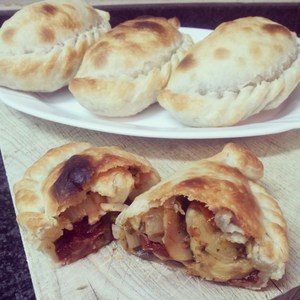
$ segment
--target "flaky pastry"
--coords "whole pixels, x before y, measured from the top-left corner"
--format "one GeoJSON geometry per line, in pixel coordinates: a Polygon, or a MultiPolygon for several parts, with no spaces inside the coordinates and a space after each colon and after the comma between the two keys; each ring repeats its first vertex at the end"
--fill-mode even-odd
{"type": "Polygon", "coordinates": [[[188,273],[205,279],[253,289],[259,289],[265,286],[269,279],[280,279],[285,271],[285,264],[288,258],[288,243],[286,222],[277,202],[257,181],[263,176],[263,165],[253,153],[235,144],[231,143],[225,146],[222,152],[210,158],[192,162],[169,178],[160,182],[144,193],[135,198],[134,202],[117,217],[114,234],[119,240],[122,246],[129,252],[144,258],[157,258],[162,261],[175,262],[179,263],[188,273]]]}
{"type": "Polygon", "coordinates": [[[101,38],[96,44],[87,51],[80,68],[74,79],[70,83],[68,88],[81,105],[96,114],[104,116],[117,117],[134,115],[143,110],[156,101],[157,95],[166,84],[169,78],[171,71],[177,64],[192,43],[192,39],[188,35],[180,33],[178,29],[180,25],[177,18],[167,19],[160,17],[142,17],[127,21],[115,27],[101,38]]]}
{"type": "Polygon", "coordinates": [[[69,80],[73,78],[78,69],[85,51],[100,38],[102,34],[106,32],[110,29],[109,16],[107,12],[95,9],[84,0],[49,0],[30,4],[15,13],[11,18],[4,22],[0,30],[0,85],[6,87],[26,91],[31,91],[52,92],[68,84],[69,80]]]}
{"type": "Polygon", "coordinates": [[[116,147],[94,147],[87,143],[70,143],[50,150],[27,170],[22,179],[14,185],[14,189],[17,212],[17,221],[25,231],[27,240],[40,250],[49,253],[54,260],[62,264],[67,264],[84,257],[110,243],[113,239],[111,227],[120,211],[133,200],[135,196],[143,192],[160,180],[159,175],[147,160],[137,155],[127,152],[116,147]]]}
{"type": "Polygon", "coordinates": [[[171,115],[180,122],[189,126],[204,127],[231,126],[261,111],[275,108],[285,101],[298,84],[300,80],[300,39],[286,27],[263,17],[246,17],[221,24],[214,31],[201,41],[195,44],[187,53],[172,75],[167,86],[158,97],[158,101],[162,107],[169,111],[171,115]]]}

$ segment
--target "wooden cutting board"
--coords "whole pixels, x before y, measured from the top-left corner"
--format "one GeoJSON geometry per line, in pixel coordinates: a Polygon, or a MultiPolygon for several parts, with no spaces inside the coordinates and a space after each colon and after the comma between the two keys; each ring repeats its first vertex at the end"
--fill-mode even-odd
{"type": "Polygon", "coordinates": [[[290,257],[284,278],[277,282],[271,282],[263,291],[254,291],[208,282],[187,275],[180,270],[174,270],[162,264],[142,260],[126,253],[115,241],[97,253],[70,265],[61,267],[53,265],[45,255],[32,248],[27,242],[23,241],[37,299],[62,299],[66,300],[85,299],[117,299],[121,300],[132,299],[136,300],[173,299],[196,300],[203,299],[270,299],[287,291],[300,284],[299,270],[300,266],[300,223],[299,219],[300,207],[300,174],[299,170],[300,162],[300,129],[264,137],[257,137],[230,139],[198,140],[171,140],[122,136],[81,129],[35,118],[16,111],[0,103],[1,135],[1,147],[10,187],[23,176],[26,169],[49,149],[71,141],[86,141],[99,146],[110,145],[118,146],[124,149],[147,157],[164,178],[172,174],[187,162],[208,157],[220,151],[227,142],[235,142],[253,151],[262,161],[265,167],[265,177],[261,182],[273,195],[279,202],[287,221],[289,229],[290,257]]]}

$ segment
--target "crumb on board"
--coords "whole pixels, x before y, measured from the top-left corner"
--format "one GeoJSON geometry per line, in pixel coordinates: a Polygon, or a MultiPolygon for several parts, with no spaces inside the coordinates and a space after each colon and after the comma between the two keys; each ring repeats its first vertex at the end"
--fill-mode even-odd
{"type": "Polygon", "coordinates": [[[82,290],[88,287],[87,285],[83,285],[81,286],[80,286],[76,289],[78,290],[82,290]]]}

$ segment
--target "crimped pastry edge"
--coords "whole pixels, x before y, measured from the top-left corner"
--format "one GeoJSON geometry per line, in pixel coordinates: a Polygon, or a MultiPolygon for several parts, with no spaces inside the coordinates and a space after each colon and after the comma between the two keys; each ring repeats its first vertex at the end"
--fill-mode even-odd
{"type": "Polygon", "coordinates": [[[67,40],[62,44],[57,44],[52,47],[50,51],[39,50],[35,52],[20,54],[0,54],[0,71],[3,70],[0,74],[0,85],[13,89],[37,92],[53,92],[68,84],[70,80],[74,77],[77,72],[86,49],[94,43],[106,32],[111,29],[109,22],[105,21],[97,26],[80,33],[73,38],[67,40]],[[32,72],[28,76],[27,72],[32,72]],[[34,72],[31,70],[35,67],[34,72]]]}
{"type": "MultiPolygon", "coordinates": [[[[267,285],[270,279],[278,280],[282,278],[285,272],[285,265],[288,260],[288,242],[287,223],[280,207],[276,199],[271,196],[264,187],[256,182],[264,175],[257,169],[257,177],[250,176],[242,169],[248,166],[238,164],[238,162],[243,160],[244,154],[239,153],[240,149],[236,144],[230,143],[224,147],[223,151],[209,158],[198,161],[200,168],[202,161],[222,162],[234,168],[238,168],[245,177],[248,177],[249,188],[255,197],[256,204],[260,208],[264,218],[262,221],[266,233],[262,238],[254,240],[254,245],[249,254],[248,258],[253,260],[255,266],[260,270],[259,280],[255,285],[244,286],[250,289],[259,290],[267,285]],[[234,163],[231,162],[230,154],[233,154],[234,163]],[[276,245],[272,248],[272,243],[276,245]],[[259,200],[264,199],[264,201],[259,200]]],[[[161,206],[168,198],[169,194],[162,198],[155,197],[149,200],[146,195],[150,194],[155,195],[155,189],[159,190],[165,185],[172,184],[168,187],[171,189],[183,180],[182,174],[187,176],[185,179],[189,178],[187,171],[194,166],[192,161],[182,168],[182,173],[178,172],[167,179],[160,182],[144,193],[138,196],[133,203],[120,214],[117,218],[113,231],[114,236],[119,239],[120,243],[124,249],[127,249],[127,243],[123,229],[122,229],[128,219],[133,218],[131,224],[137,229],[139,225],[138,220],[134,221],[135,217],[147,212],[152,208],[161,206]]]]}
{"type": "Polygon", "coordinates": [[[225,91],[223,95],[221,96],[214,92],[209,92],[203,95],[196,93],[177,93],[167,88],[162,91],[158,96],[158,103],[165,109],[176,119],[181,123],[188,126],[197,127],[213,127],[232,126],[245,119],[264,110],[274,109],[284,102],[300,82],[300,38],[297,38],[298,54],[297,58],[290,67],[283,71],[281,75],[273,81],[269,82],[264,80],[255,86],[249,85],[242,88],[237,92],[225,91]]]}
{"type": "Polygon", "coordinates": [[[171,73],[183,57],[186,52],[193,43],[191,37],[187,34],[182,33],[182,43],[171,57],[170,60],[163,64],[160,68],[156,67],[152,68],[147,74],[143,74],[143,70],[135,77],[121,75],[120,78],[110,77],[106,78],[80,77],[76,77],[69,83],[69,89],[74,96],[82,106],[94,113],[102,116],[119,117],[132,116],[142,111],[150,105],[156,102],[157,96],[161,89],[165,87],[169,79],[171,73]],[[121,91],[119,94],[119,88],[121,91]]]}

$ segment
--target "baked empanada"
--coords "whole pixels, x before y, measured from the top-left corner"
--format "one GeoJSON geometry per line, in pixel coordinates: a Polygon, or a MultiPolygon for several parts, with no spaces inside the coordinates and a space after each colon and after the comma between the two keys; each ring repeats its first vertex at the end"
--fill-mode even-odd
{"type": "Polygon", "coordinates": [[[67,264],[75,261],[93,252],[110,243],[113,239],[111,227],[120,211],[133,200],[135,196],[143,192],[160,180],[159,175],[149,162],[140,156],[129,153],[116,147],[94,147],[87,143],[71,143],[50,150],[27,170],[24,176],[14,187],[18,223],[24,228],[28,241],[41,251],[49,253],[54,260],[62,264],[67,264]]]}
{"type": "Polygon", "coordinates": [[[190,163],[168,179],[162,181],[144,193],[135,198],[132,204],[118,216],[114,230],[114,235],[119,239],[122,246],[129,252],[145,258],[157,258],[163,261],[178,262],[191,275],[199,276],[204,279],[254,289],[258,289],[265,286],[270,278],[278,280],[283,276],[288,256],[288,243],[286,222],[277,202],[263,187],[255,182],[263,176],[263,166],[260,160],[249,151],[235,144],[231,143],[225,146],[222,152],[210,158],[190,163]]]}
{"type": "Polygon", "coordinates": [[[30,4],[15,13],[11,18],[4,22],[0,30],[0,85],[14,89],[26,91],[31,91],[52,92],[68,84],[69,80],[73,78],[78,69],[85,51],[100,38],[103,33],[107,32],[110,28],[109,17],[109,13],[95,9],[84,0],[50,0],[30,4]]]}
{"type": "Polygon", "coordinates": [[[167,86],[158,97],[158,101],[162,107],[169,111],[171,115],[180,122],[189,126],[204,127],[231,126],[261,111],[275,108],[288,98],[300,81],[300,39],[286,27],[263,17],[246,17],[221,24],[209,35],[201,41],[192,46],[171,76],[167,86]]]}
{"type": "Polygon", "coordinates": [[[177,64],[192,43],[191,39],[188,35],[180,33],[178,29],[180,25],[177,18],[168,19],[157,17],[142,17],[127,21],[115,27],[101,38],[96,44],[87,51],[79,70],[74,79],[70,83],[68,88],[81,105],[96,114],[104,116],[117,117],[134,115],[143,110],[156,101],[157,95],[166,84],[171,71],[177,64]]]}

